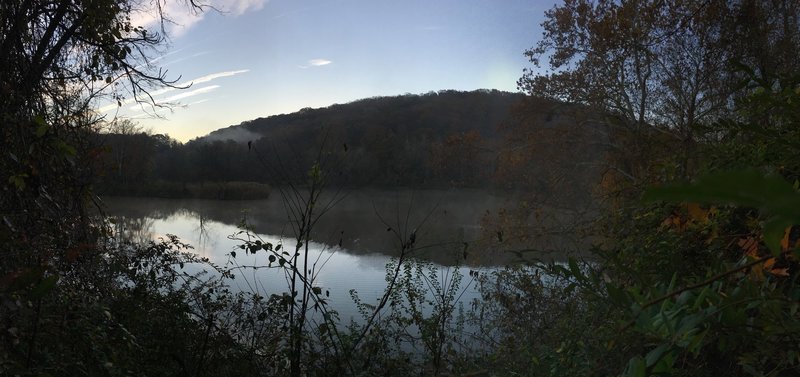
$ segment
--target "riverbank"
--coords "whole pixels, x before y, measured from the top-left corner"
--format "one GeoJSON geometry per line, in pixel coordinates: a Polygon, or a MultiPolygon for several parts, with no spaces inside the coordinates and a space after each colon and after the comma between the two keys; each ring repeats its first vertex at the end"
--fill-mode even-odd
{"type": "Polygon", "coordinates": [[[135,186],[130,185],[111,187],[102,190],[101,195],[163,198],[174,199],[203,199],[226,200],[256,200],[269,198],[271,191],[271,186],[265,183],[241,181],[221,182],[205,182],[191,183],[164,181],[156,181],[145,185],[135,186]]]}

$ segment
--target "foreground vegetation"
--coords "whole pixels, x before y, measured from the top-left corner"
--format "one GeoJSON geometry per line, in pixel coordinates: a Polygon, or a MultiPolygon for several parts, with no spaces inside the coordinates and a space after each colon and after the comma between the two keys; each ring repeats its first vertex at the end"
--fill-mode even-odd
{"type": "MultiPolygon", "coordinates": [[[[273,245],[258,238],[242,223],[240,254],[260,253],[268,259],[263,267],[283,270],[288,286],[270,293],[233,293],[224,280],[235,272],[195,256],[176,238],[135,245],[116,238],[90,211],[96,161],[103,152],[92,144],[96,123],[87,110],[94,92],[75,91],[99,80],[110,83],[124,77],[135,92],[163,77],[139,70],[142,48],[160,43],[160,36],[129,24],[130,2],[119,0],[79,4],[66,0],[57,2],[11,1],[0,7],[3,52],[0,56],[2,139],[0,217],[0,374],[7,375],[509,375],[738,375],[769,376],[796,375],[800,369],[800,285],[798,278],[800,147],[799,8],[795,2],[651,2],[645,1],[612,3],[570,0],[548,12],[543,40],[528,53],[535,65],[548,59],[552,74],[526,73],[519,85],[530,94],[581,105],[573,120],[607,135],[593,140],[606,144],[589,223],[568,218],[572,226],[541,230],[539,195],[487,222],[486,252],[505,252],[539,232],[559,231],[593,242],[592,255],[578,254],[562,263],[522,264],[489,274],[478,272],[465,277],[412,259],[419,246],[414,225],[387,224],[401,256],[387,267],[387,290],[376,304],[353,298],[364,320],[342,325],[329,307],[327,293],[315,283],[315,266],[307,257],[316,222],[335,201],[320,202],[320,194],[337,172],[320,151],[302,174],[282,172],[267,160],[263,169],[287,183],[281,187],[296,243],[273,245]],[[459,290],[470,280],[478,283],[484,298],[470,307],[456,305],[459,290]]],[[[509,129],[504,172],[528,180],[526,164],[548,148],[534,148],[545,134],[550,145],[571,145],[576,135],[567,129],[531,129],[521,125],[509,129]]],[[[570,176],[557,173],[572,162],[555,157],[544,183],[556,191],[570,176]]],[[[534,246],[512,250],[520,255],[531,254],[534,246]]]]}

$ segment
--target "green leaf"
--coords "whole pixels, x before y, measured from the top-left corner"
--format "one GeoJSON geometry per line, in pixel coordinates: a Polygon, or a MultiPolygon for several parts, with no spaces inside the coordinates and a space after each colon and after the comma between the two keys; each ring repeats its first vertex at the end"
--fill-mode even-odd
{"type": "Polygon", "coordinates": [[[767,205],[767,203],[778,198],[784,198],[795,197],[794,202],[800,209],[800,198],[788,183],[781,178],[773,176],[767,177],[754,170],[744,170],[746,171],[723,172],[710,174],[700,178],[695,182],[690,184],[675,184],[647,190],[642,199],[646,201],[654,201],[661,200],[671,202],[687,201],[723,204],[733,204],[759,208],[767,205]]]}
{"type": "Polygon", "coordinates": [[[606,287],[609,297],[613,302],[623,307],[626,307],[630,305],[631,301],[628,297],[623,290],[616,286],[611,284],[607,284],[606,287]]]}
{"type": "Polygon", "coordinates": [[[47,123],[42,115],[36,115],[33,120],[36,125],[39,126],[47,126],[47,123]]]}
{"type": "Polygon", "coordinates": [[[35,132],[36,137],[39,138],[43,137],[47,132],[49,128],[49,126],[45,123],[38,123],[37,121],[38,125],[35,132]]]}
{"type": "Polygon", "coordinates": [[[765,243],[775,257],[781,253],[781,241],[784,235],[786,228],[794,225],[796,221],[791,220],[781,216],[775,216],[764,223],[763,237],[765,243]]]}
{"type": "Polygon", "coordinates": [[[58,140],[55,145],[58,150],[63,154],[69,156],[74,156],[77,154],[77,150],[72,146],[68,144],[62,140],[58,140]]]}
{"type": "Polygon", "coordinates": [[[667,350],[669,350],[670,346],[669,344],[662,344],[657,347],[649,352],[648,353],[645,358],[646,364],[647,367],[651,367],[657,363],[662,357],[667,350]]]}
{"type": "Polygon", "coordinates": [[[573,258],[568,258],[569,271],[571,275],[575,277],[577,279],[582,281],[585,280],[585,279],[577,263],[577,261],[573,258]]]}
{"type": "Polygon", "coordinates": [[[23,173],[19,174],[13,175],[9,177],[8,181],[16,187],[17,191],[22,191],[26,188],[26,184],[25,180],[28,176],[27,174],[23,173]]]}
{"type": "Polygon", "coordinates": [[[646,365],[645,361],[640,355],[631,359],[630,360],[628,365],[626,369],[625,376],[632,377],[646,377],[646,365]]]}
{"type": "Polygon", "coordinates": [[[693,314],[689,314],[682,317],[678,326],[677,333],[682,334],[692,333],[705,319],[704,313],[695,313],[693,314]]]}

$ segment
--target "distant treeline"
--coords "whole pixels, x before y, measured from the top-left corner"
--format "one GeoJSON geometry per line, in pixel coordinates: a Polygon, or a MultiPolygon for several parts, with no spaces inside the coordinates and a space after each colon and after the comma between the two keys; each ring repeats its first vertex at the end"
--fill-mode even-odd
{"type": "MultiPolygon", "coordinates": [[[[206,183],[244,181],[276,185],[291,181],[301,183],[307,178],[311,168],[317,164],[329,183],[356,186],[471,187],[502,187],[523,186],[542,189],[542,182],[502,178],[516,171],[509,164],[513,159],[507,147],[519,142],[520,130],[553,128],[560,120],[553,115],[558,103],[535,100],[520,94],[488,90],[461,92],[449,90],[418,95],[373,98],[317,109],[303,109],[295,113],[261,118],[215,131],[208,135],[183,144],[165,135],[119,130],[115,133],[100,133],[98,142],[107,151],[103,171],[102,189],[114,193],[157,195],[159,190],[170,191],[169,196],[177,196],[175,184],[206,183]],[[151,189],[159,182],[161,189],[151,189]]],[[[528,175],[535,168],[519,165],[528,175]]]]}

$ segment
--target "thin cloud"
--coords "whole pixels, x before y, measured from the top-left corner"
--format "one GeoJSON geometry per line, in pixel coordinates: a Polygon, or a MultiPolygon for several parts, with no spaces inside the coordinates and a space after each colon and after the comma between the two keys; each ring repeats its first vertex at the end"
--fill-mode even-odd
{"type": "Polygon", "coordinates": [[[325,59],[312,59],[307,62],[307,65],[301,65],[297,67],[302,68],[304,68],[303,69],[311,67],[316,67],[328,65],[332,63],[332,61],[325,59]]]}
{"type": "Polygon", "coordinates": [[[220,3],[220,7],[224,11],[232,13],[235,17],[243,14],[249,11],[255,11],[259,10],[263,8],[267,1],[267,0],[226,0],[222,1],[215,1],[215,3],[220,3]]]}
{"type": "Polygon", "coordinates": [[[322,66],[327,65],[332,63],[332,61],[324,59],[313,59],[308,62],[311,66],[322,66]]]}
{"type": "Polygon", "coordinates": [[[196,105],[202,103],[207,102],[211,99],[209,99],[205,98],[207,99],[203,99],[193,102],[192,102],[186,105],[189,106],[196,105]]]}
{"type": "Polygon", "coordinates": [[[233,76],[239,74],[249,72],[249,69],[243,69],[241,70],[237,70],[220,72],[207,75],[200,77],[185,83],[179,84],[179,86],[184,86],[194,84],[198,84],[208,82],[218,78],[233,76]]]}
{"type": "MultiPolygon", "coordinates": [[[[195,96],[208,93],[213,91],[220,87],[219,85],[211,85],[209,86],[203,87],[187,92],[180,93],[164,99],[163,99],[158,102],[169,104],[174,102],[183,99],[195,96]]],[[[144,111],[144,107],[140,104],[129,107],[128,110],[133,113],[144,111]]],[[[191,104],[201,103],[206,101],[209,99],[204,99],[191,104]]],[[[187,107],[188,105],[182,105],[187,107]]]]}
{"type": "Polygon", "coordinates": [[[186,98],[202,94],[208,93],[220,87],[219,85],[211,85],[203,87],[190,91],[177,94],[164,99],[162,101],[167,103],[177,101],[186,98]]]}
{"type": "MultiPolygon", "coordinates": [[[[219,72],[206,75],[190,80],[176,84],[177,87],[187,87],[199,84],[206,83],[219,78],[228,77],[244,73],[249,72],[249,69],[244,69],[242,70],[236,70],[219,72]]],[[[174,101],[175,96],[164,99],[156,99],[156,97],[178,90],[178,89],[171,87],[167,87],[148,93],[158,102],[167,102],[174,101]]],[[[100,113],[107,112],[115,109],[119,107],[119,103],[113,103],[96,109],[100,113]]],[[[135,103],[133,98],[130,98],[122,101],[122,106],[135,103]]],[[[185,94],[186,93],[179,94],[178,96],[185,94]]],[[[187,93],[192,93],[193,91],[187,93]]]]}

